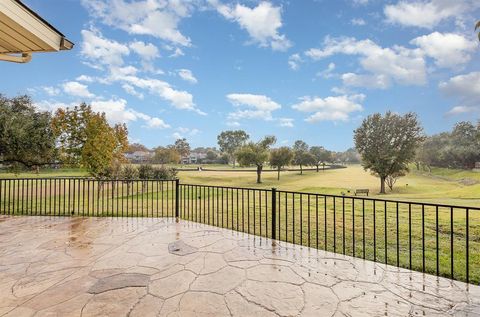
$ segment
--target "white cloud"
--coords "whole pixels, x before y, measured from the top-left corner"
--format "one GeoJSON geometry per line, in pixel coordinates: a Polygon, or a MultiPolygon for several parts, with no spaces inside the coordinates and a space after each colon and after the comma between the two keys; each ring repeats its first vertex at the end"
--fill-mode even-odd
{"type": "Polygon", "coordinates": [[[368,4],[369,0],[352,0],[355,5],[364,5],[368,4]]]}
{"type": "Polygon", "coordinates": [[[456,76],[451,78],[447,81],[441,82],[439,85],[440,90],[446,95],[458,99],[458,105],[452,108],[449,113],[452,114],[458,114],[460,113],[480,111],[480,72],[472,72],[470,73],[456,76]]]}
{"type": "Polygon", "coordinates": [[[81,75],[76,78],[76,81],[88,82],[89,83],[94,82],[95,79],[93,77],[86,75],[81,75]]]}
{"type": "Polygon", "coordinates": [[[52,96],[56,96],[60,94],[60,89],[56,87],[48,86],[43,86],[42,88],[45,92],[47,95],[52,96]]]}
{"type": "Polygon", "coordinates": [[[97,112],[104,112],[108,120],[113,123],[119,123],[117,122],[127,123],[132,121],[143,120],[148,128],[158,128],[163,129],[171,127],[161,119],[156,117],[152,117],[146,114],[137,111],[131,108],[127,108],[127,104],[126,100],[122,99],[111,99],[109,100],[96,100],[91,102],[92,109],[97,112]]]}
{"type": "Polygon", "coordinates": [[[193,74],[191,70],[187,69],[179,69],[177,72],[181,79],[182,78],[184,80],[193,84],[196,84],[198,81],[193,74]]]}
{"type": "Polygon", "coordinates": [[[194,9],[191,1],[180,1],[176,0],[166,1],[145,0],[141,1],[109,0],[82,0],[82,4],[89,10],[90,14],[99,19],[107,25],[121,29],[131,34],[135,34],[150,35],[172,43],[176,45],[188,46],[192,45],[190,39],[182,34],[178,28],[180,21],[184,18],[189,16],[194,9]]]}
{"type": "Polygon", "coordinates": [[[317,73],[316,75],[320,77],[327,78],[327,79],[332,77],[335,75],[331,73],[335,70],[336,66],[332,61],[327,67],[326,69],[322,71],[317,73]]]}
{"type": "MultiPolygon", "coordinates": [[[[143,113],[127,107],[127,102],[123,99],[110,99],[108,100],[95,100],[90,103],[92,109],[96,112],[101,112],[105,113],[107,119],[111,124],[120,123],[127,123],[142,120],[145,122],[145,126],[151,128],[159,128],[163,129],[171,127],[161,119],[156,117],[152,117],[143,113]]],[[[76,103],[71,103],[69,104],[60,102],[44,100],[34,104],[39,109],[45,111],[55,111],[61,108],[72,108],[79,105],[76,103]]]]}
{"type": "Polygon", "coordinates": [[[275,102],[268,97],[264,95],[246,94],[241,94],[236,93],[227,95],[228,100],[233,104],[237,106],[245,106],[256,109],[264,111],[268,111],[270,112],[281,108],[281,105],[275,102]]]}
{"type": "Polygon", "coordinates": [[[113,79],[119,81],[120,81],[136,87],[142,89],[148,90],[150,94],[155,94],[168,101],[176,108],[182,110],[188,110],[196,112],[201,115],[205,115],[205,113],[198,109],[193,101],[193,97],[189,92],[174,89],[169,83],[157,79],[147,78],[142,78],[135,76],[119,76],[113,79]]]}
{"type": "MultiPolygon", "coordinates": [[[[370,74],[367,75],[381,76],[382,80],[382,85],[378,88],[385,88],[384,83],[389,83],[394,81],[400,84],[411,85],[421,85],[426,83],[426,67],[422,52],[418,50],[412,50],[399,46],[395,46],[391,48],[383,48],[372,41],[368,39],[364,40],[357,40],[353,38],[332,38],[326,37],[323,49],[313,48],[305,52],[305,55],[315,60],[319,60],[336,54],[357,55],[361,56],[360,61],[361,66],[370,74]]],[[[355,83],[359,84],[362,81],[356,80],[355,83]]]]}
{"type": "Polygon", "coordinates": [[[278,119],[280,127],[284,127],[293,128],[294,126],[294,119],[290,118],[280,118],[278,119]]]}
{"type": "Polygon", "coordinates": [[[78,97],[87,98],[92,98],[96,96],[88,90],[88,86],[74,81],[69,81],[71,82],[67,82],[62,85],[64,92],[70,95],[78,97]]]}
{"type": "Polygon", "coordinates": [[[274,50],[284,51],[292,46],[291,42],[287,39],[285,35],[279,33],[279,30],[282,26],[282,7],[273,6],[270,2],[262,1],[255,7],[251,8],[238,3],[234,6],[224,5],[215,0],[210,0],[210,3],[216,8],[219,13],[227,19],[238,23],[242,29],[246,30],[251,38],[252,42],[259,44],[262,47],[270,47],[274,50]]]}
{"type": "Polygon", "coordinates": [[[198,129],[194,128],[178,127],[177,129],[176,127],[176,132],[173,133],[172,136],[175,139],[183,138],[187,136],[194,136],[200,133],[201,131],[198,129]]]}
{"type": "Polygon", "coordinates": [[[385,89],[390,86],[390,82],[389,78],[385,75],[379,74],[381,75],[360,75],[353,73],[346,73],[341,76],[344,85],[348,86],[357,87],[372,88],[385,89]]]}
{"type": "Polygon", "coordinates": [[[236,93],[227,95],[227,99],[236,107],[243,107],[244,109],[237,110],[228,114],[228,122],[237,122],[242,119],[258,119],[265,120],[269,121],[274,120],[272,116],[272,112],[281,108],[281,105],[275,102],[268,97],[264,95],[246,94],[241,94],[236,93]]]}
{"type": "Polygon", "coordinates": [[[300,62],[301,64],[303,61],[301,57],[298,53],[294,53],[296,54],[293,54],[289,57],[288,62],[289,67],[293,70],[298,70],[300,66],[300,62]]]}
{"type": "MultiPolygon", "coordinates": [[[[97,81],[108,84],[115,82],[121,83],[124,90],[139,97],[142,93],[131,88],[143,89],[146,90],[151,94],[157,95],[171,103],[177,109],[194,111],[202,115],[206,114],[197,108],[190,93],[173,88],[169,83],[158,79],[144,78],[137,76],[138,70],[136,67],[130,65],[124,66],[123,55],[129,55],[130,49],[127,45],[105,38],[97,31],[91,31],[83,30],[84,43],[82,49],[82,55],[94,64],[102,63],[108,67],[109,73],[107,77],[97,81]]],[[[153,49],[147,45],[138,43],[131,49],[137,51],[148,52],[147,55],[151,57],[155,55],[153,49]]]]}
{"type": "Polygon", "coordinates": [[[456,115],[467,114],[471,113],[480,112],[480,110],[478,107],[470,106],[456,106],[451,109],[451,110],[447,112],[447,115],[456,115]]]}
{"type": "Polygon", "coordinates": [[[349,115],[353,112],[362,111],[363,107],[358,103],[363,101],[366,96],[362,94],[352,95],[332,96],[324,98],[307,96],[300,98],[300,102],[292,106],[292,108],[302,112],[314,113],[307,118],[306,121],[312,123],[320,121],[349,121],[349,115]]]}
{"type": "Polygon", "coordinates": [[[136,91],[136,89],[131,85],[126,83],[122,85],[122,87],[124,90],[126,92],[131,95],[138,97],[139,99],[143,99],[144,97],[145,96],[141,93],[136,91]]]}
{"type": "Polygon", "coordinates": [[[175,132],[172,134],[172,138],[176,140],[178,139],[182,139],[183,137],[179,132],[175,132]]]}
{"type": "Polygon", "coordinates": [[[147,122],[147,127],[152,128],[154,128],[163,129],[171,127],[162,120],[162,119],[155,117],[148,119],[147,122]]]}
{"type": "Polygon", "coordinates": [[[471,54],[477,49],[477,44],[461,35],[458,34],[433,32],[431,34],[418,37],[410,41],[410,43],[418,46],[424,53],[426,55],[434,59],[436,66],[455,69],[471,60],[471,54]]]}
{"type": "Polygon", "coordinates": [[[92,30],[82,30],[81,32],[83,41],[82,42],[81,52],[82,56],[95,63],[98,63],[109,66],[121,65],[124,63],[123,56],[130,53],[129,47],[116,41],[104,38],[98,31],[92,30]]]}
{"type": "Polygon", "coordinates": [[[141,41],[135,41],[129,44],[129,48],[136,53],[144,60],[150,61],[158,57],[159,56],[159,52],[157,47],[151,43],[145,43],[141,41]]]}
{"type": "Polygon", "coordinates": [[[35,102],[34,105],[36,108],[42,111],[47,111],[54,112],[58,109],[63,108],[63,109],[67,108],[71,108],[79,105],[78,104],[74,102],[69,104],[66,103],[53,101],[43,100],[44,101],[35,102]]]}
{"type": "Polygon", "coordinates": [[[460,16],[466,12],[470,11],[479,6],[479,3],[475,0],[452,0],[408,1],[402,0],[394,4],[389,4],[384,7],[384,12],[387,22],[408,26],[419,27],[430,29],[436,26],[443,20],[451,18],[460,18],[460,16]]]}
{"type": "Polygon", "coordinates": [[[357,26],[362,26],[366,25],[366,21],[364,19],[360,18],[354,18],[352,19],[351,20],[351,24],[357,26]]]}

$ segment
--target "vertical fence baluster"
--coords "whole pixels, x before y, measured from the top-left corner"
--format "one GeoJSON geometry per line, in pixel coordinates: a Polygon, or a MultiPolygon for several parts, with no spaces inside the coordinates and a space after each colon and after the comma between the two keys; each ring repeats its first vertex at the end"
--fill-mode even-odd
{"type": "Polygon", "coordinates": [[[355,256],[355,198],[352,198],[352,247],[353,251],[352,252],[354,258],[355,256]]]}
{"type": "Polygon", "coordinates": [[[466,283],[469,283],[469,208],[466,208],[466,234],[465,232],[466,238],[466,251],[465,249],[466,255],[466,283]]]}
{"type": "Polygon", "coordinates": [[[310,194],[307,194],[307,198],[308,202],[307,201],[308,207],[307,215],[308,217],[308,228],[307,232],[308,242],[307,244],[309,248],[310,246],[310,194]]]}
{"type": "Polygon", "coordinates": [[[450,209],[450,258],[451,270],[450,274],[452,279],[454,278],[454,222],[453,224],[454,218],[454,210],[452,206],[450,209]]]}
{"type": "Polygon", "coordinates": [[[411,271],[412,265],[412,229],[411,210],[411,205],[409,202],[408,207],[408,222],[409,230],[408,228],[409,236],[409,268],[411,271]]]}
{"type": "Polygon", "coordinates": [[[333,240],[334,253],[336,253],[336,225],[337,227],[336,220],[336,197],[333,197],[333,237],[334,235],[333,240]]]}
{"type": "Polygon", "coordinates": [[[315,195],[316,201],[316,247],[318,250],[319,237],[318,239],[319,231],[319,214],[318,216],[319,211],[318,206],[318,195],[315,195]]]}
{"type": "Polygon", "coordinates": [[[271,200],[272,207],[271,226],[272,227],[271,234],[271,239],[274,240],[276,239],[276,206],[277,208],[276,200],[277,196],[276,195],[276,188],[272,188],[271,191],[272,195],[271,200]]]}
{"type": "Polygon", "coordinates": [[[374,199],[373,204],[373,225],[374,247],[374,259],[373,259],[376,263],[376,204],[374,199]]]}
{"type": "Polygon", "coordinates": [[[385,201],[384,204],[384,233],[385,257],[385,264],[388,264],[388,238],[387,218],[387,201],[385,201]]]}
{"type": "Polygon", "coordinates": [[[435,215],[435,221],[436,231],[435,235],[436,243],[436,275],[439,276],[439,208],[440,207],[436,206],[435,215]]]}
{"type": "Polygon", "coordinates": [[[399,244],[399,204],[400,203],[396,202],[396,259],[397,267],[399,267],[399,251],[400,253],[399,244]]]}
{"type": "Polygon", "coordinates": [[[422,229],[422,271],[424,274],[425,270],[425,207],[423,203],[422,205],[421,213],[422,229]]]}
{"type": "Polygon", "coordinates": [[[327,215],[327,196],[324,196],[324,247],[325,251],[328,251],[328,236],[327,215]]]}
{"type": "Polygon", "coordinates": [[[346,252],[346,241],[345,226],[346,228],[345,221],[345,199],[346,198],[342,197],[342,244],[343,254],[347,253],[346,252]]]}
{"type": "Polygon", "coordinates": [[[293,228],[292,239],[294,245],[295,243],[295,195],[293,192],[292,197],[292,219],[293,217],[292,224],[293,228]]]}

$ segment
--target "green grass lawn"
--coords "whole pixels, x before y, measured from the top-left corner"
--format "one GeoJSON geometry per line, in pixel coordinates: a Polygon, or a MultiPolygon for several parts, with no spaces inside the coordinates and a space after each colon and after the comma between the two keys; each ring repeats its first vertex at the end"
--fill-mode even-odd
{"type": "MultiPolygon", "coordinates": [[[[435,203],[475,206],[480,206],[480,172],[434,168],[431,173],[423,171],[417,171],[413,168],[407,176],[400,178],[392,191],[388,190],[386,195],[379,195],[379,180],[366,171],[359,165],[350,165],[343,169],[328,170],[318,172],[305,170],[302,176],[299,172],[282,172],[280,181],[278,181],[276,172],[266,168],[262,176],[263,184],[256,184],[256,172],[247,172],[240,168],[233,169],[229,166],[223,165],[204,165],[205,168],[225,169],[229,171],[179,171],[178,176],[182,183],[213,185],[221,185],[237,187],[268,188],[274,187],[282,190],[301,191],[314,193],[341,194],[353,194],[354,190],[360,188],[370,188],[370,195],[374,197],[404,200],[421,201],[435,203]]],[[[88,176],[87,170],[79,169],[58,169],[54,170],[42,170],[38,173],[23,173],[16,175],[9,173],[0,173],[0,178],[76,176],[88,176]]]]}

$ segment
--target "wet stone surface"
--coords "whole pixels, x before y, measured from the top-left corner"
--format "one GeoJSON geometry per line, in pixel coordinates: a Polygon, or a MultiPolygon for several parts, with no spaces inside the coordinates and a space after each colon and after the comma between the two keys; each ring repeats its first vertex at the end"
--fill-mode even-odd
{"type": "Polygon", "coordinates": [[[480,287],[362,260],[280,242],[273,243],[269,240],[200,224],[164,218],[143,218],[139,219],[27,217],[0,217],[0,316],[254,316],[480,316],[480,287]]]}
{"type": "Polygon", "coordinates": [[[150,277],[144,274],[130,273],[125,273],[111,276],[103,278],[97,281],[88,291],[88,293],[93,294],[98,294],[112,290],[130,287],[144,287],[148,286],[150,277]]]}
{"type": "Polygon", "coordinates": [[[183,256],[189,254],[195,253],[198,249],[187,244],[183,241],[179,240],[169,244],[168,247],[169,252],[172,254],[183,256]]]}

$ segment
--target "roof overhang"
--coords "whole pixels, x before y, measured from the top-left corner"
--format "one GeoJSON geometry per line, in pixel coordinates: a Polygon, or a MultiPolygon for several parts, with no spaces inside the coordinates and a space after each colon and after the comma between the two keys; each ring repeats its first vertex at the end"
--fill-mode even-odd
{"type": "Polygon", "coordinates": [[[31,57],[31,53],[40,52],[53,52],[72,49],[74,44],[55,28],[19,0],[0,0],[0,60],[22,63],[30,61],[31,57]]]}

